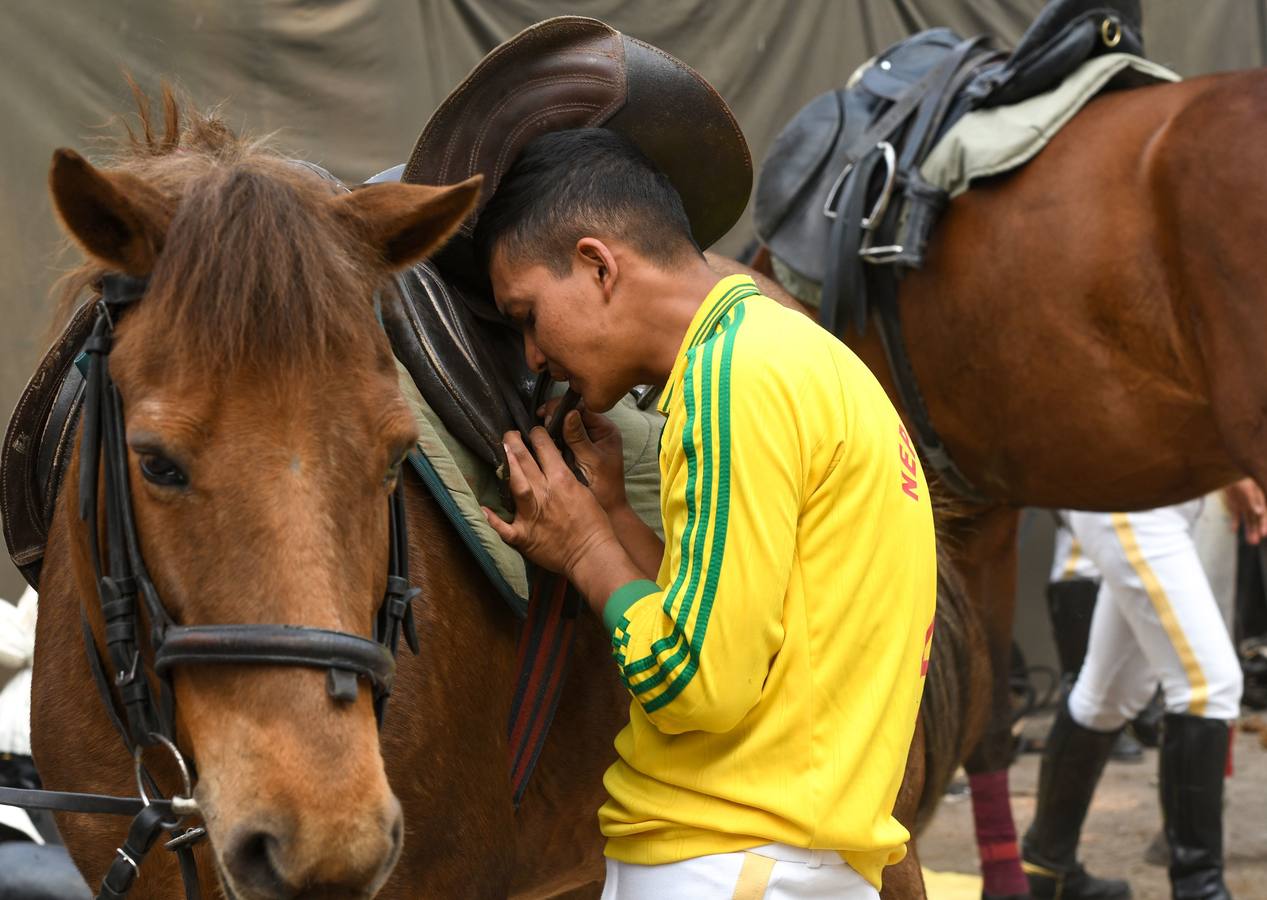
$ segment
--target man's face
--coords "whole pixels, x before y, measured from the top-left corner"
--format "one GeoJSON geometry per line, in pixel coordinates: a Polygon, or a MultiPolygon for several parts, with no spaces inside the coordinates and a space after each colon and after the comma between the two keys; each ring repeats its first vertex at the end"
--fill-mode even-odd
{"type": "Polygon", "coordinates": [[[535,371],[548,371],[554,379],[569,382],[572,389],[581,395],[590,409],[601,412],[610,409],[635,383],[624,384],[621,333],[609,292],[604,291],[602,267],[585,262],[574,263],[569,274],[559,277],[543,264],[511,259],[498,248],[492,254],[489,273],[498,310],[516,324],[522,332],[526,362],[535,371]]]}

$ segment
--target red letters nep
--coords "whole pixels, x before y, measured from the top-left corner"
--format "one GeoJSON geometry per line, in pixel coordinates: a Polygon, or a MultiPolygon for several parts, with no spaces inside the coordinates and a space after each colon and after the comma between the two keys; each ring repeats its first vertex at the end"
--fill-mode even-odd
{"type": "Polygon", "coordinates": [[[913,500],[918,501],[917,484],[917,458],[907,431],[903,426],[899,425],[899,435],[901,443],[899,447],[899,458],[904,470],[902,488],[903,492],[913,500]]]}

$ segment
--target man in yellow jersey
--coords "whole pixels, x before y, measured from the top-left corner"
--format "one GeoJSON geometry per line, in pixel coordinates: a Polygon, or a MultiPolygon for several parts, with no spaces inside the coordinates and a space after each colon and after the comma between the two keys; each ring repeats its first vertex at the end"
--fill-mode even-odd
{"type": "Polygon", "coordinates": [[[632,698],[629,724],[615,741],[619,757],[604,779],[610,798],[599,813],[609,863],[604,898],[818,897],[875,898],[884,866],[901,860],[909,834],[892,816],[921,696],[935,604],[935,552],[928,486],[897,414],[872,374],[848,349],[807,318],[763,296],[746,275],[717,278],[691,238],[691,227],[675,188],[629,141],[603,128],[546,134],[527,145],[478,220],[475,243],[488,268],[498,308],[522,328],[526,359],[579,391],[588,411],[567,426],[591,488],[575,480],[542,428],[505,437],[516,516],[512,524],[487,513],[498,534],[538,564],[567,575],[610,631],[615,661],[632,698]],[[599,415],[639,383],[663,385],[661,463],[664,543],[624,505],[618,444],[596,437],[611,430],[599,415]]]}

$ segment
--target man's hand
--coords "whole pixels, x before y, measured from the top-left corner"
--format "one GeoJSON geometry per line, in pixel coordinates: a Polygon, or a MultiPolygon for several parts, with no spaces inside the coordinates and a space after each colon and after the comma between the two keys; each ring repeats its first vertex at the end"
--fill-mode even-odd
{"type": "Polygon", "coordinates": [[[599,506],[593,494],[577,481],[542,427],[530,431],[529,439],[536,454],[535,459],[517,432],[508,432],[503,439],[507,460],[510,491],[515,503],[516,513],[513,522],[505,522],[485,507],[486,518],[501,538],[537,564],[552,571],[565,574],[596,543],[608,539],[615,540],[608,518],[599,506]]]}
{"type": "MultiPolygon", "coordinates": [[[[609,514],[627,504],[624,474],[623,445],[620,431],[610,419],[582,406],[565,416],[562,435],[575,457],[576,463],[600,507],[609,514]]],[[[560,402],[560,397],[549,401],[538,410],[539,417],[548,422],[560,402]]]]}
{"type": "Polygon", "coordinates": [[[490,525],[506,543],[512,546],[540,566],[566,576],[580,591],[599,616],[606,601],[618,587],[644,576],[621,545],[608,518],[589,489],[582,485],[568,468],[544,428],[534,428],[528,437],[536,454],[535,460],[517,432],[508,432],[504,437],[511,494],[517,507],[513,522],[505,522],[487,508],[482,509],[490,525]]]}
{"type": "Polygon", "coordinates": [[[1252,478],[1244,478],[1223,489],[1223,497],[1229,511],[1238,525],[1243,525],[1247,542],[1256,546],[1267,534],[1267,501],[1261,488],[1252,478]]]}

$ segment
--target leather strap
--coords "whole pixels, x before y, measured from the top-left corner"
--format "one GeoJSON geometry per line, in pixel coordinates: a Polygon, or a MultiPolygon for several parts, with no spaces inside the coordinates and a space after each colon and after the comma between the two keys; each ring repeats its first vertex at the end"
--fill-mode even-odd
{"type": "MultiPolygon", "coordinates": [[[[128,798],[97,794],[0,787],[0,804],[33,809],[41,809],[53,811],[113,815],[136,815],[147,805],[139,798],[128,798]]],[[[163,818],[172,819],[179,817],[172,809],[172,801],[167,799],[151,799],[149,806],[156,808],[163,818]]]]}
{"type": "MultiPolygon", "coordinates": [[[[873,177],[884,156],[875,144],[892,137],[914,111],[918,113],[906,132],[902,154],[896,164],[897,172],[910,171],[931,143],[960,87],[973,73],[972,57],[980,52],[983,38],[962,40],[947,57],[907,90],[879,120],[849,147],[848,158],[857,161],[843,182],[834,209],[836,218],[829,232],[826,273],[820,313],[822,324],[839,337],[843,329],[841,306],[852,303],[855,329],[862,335],[870,310],[874,310],[881,341],[901,404],[906,412],[924,461],[945,485],[969,501],[986,503],[986,499],[957,467],[933,425],[906,350],[897,296],[897,273],[891,265],[871,265],[855,255],[862,243],[863,219],[873,177]]],[[[890,204],[879,222],[870,222],[874,237],[882,243],[892,243],[897,229],[898,204],[890,204]]]]}
{"type": "Polygon", "coordinates": [[[518,808],[540,755],[561,696],[581,599],[575,589],[561,576],[542,571],[537,575],[518,649],[518,676],[508,722],[508,753],[514,804],[518,808]]]}
{"type": "Polygon", "coordinates": [[[140,865],[165,827],[163,812],[152,805],[144,808],[136,815],[123,845],[116,853],[116,857],[103,879],[97,900],[123,900],[138,877],[140,865]]]}
{"type": "MultiPolygon", "coordinates": [[[[878,331],[884,352],[894,378],[894,384],[903,408],[907,411],[924,464],[935,472],[941,483],[965,499],[978,503],[990,502],[960,470],[934,428],[907,353],[897,300],[896,283],[879,290],[874,304],[878,331]]],[[[892,279],[892,273],[885,272],[886,280],[892,279]]]]}
{"type": "Polygon", "coordinates": [[[390,692],[396,665],[394,657],[384,645],[376,641],[341,632],[287,625],[231,625],[176,626],[169,629],[154,659],[154,670],[161,674],[176,666],[195,664],[239,665],[256,664],[300,666],[341,670],[363,676],[371,682],[376,693],[390,692]]]}

